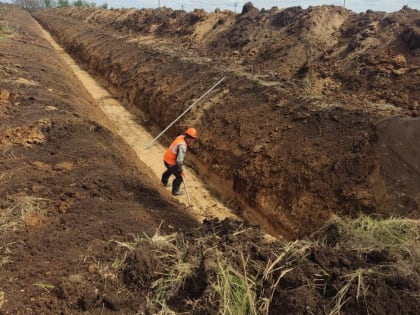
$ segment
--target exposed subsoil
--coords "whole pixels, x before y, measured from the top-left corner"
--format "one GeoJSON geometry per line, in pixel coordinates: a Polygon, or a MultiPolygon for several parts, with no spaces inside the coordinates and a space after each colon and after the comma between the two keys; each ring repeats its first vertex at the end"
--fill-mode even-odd
{"type": "MultiPolygon", "coordinates": [[[[373,12],[359,15],[338,7],[260,11],[247,4],[239,16],[229,12],[206,13],[198,10],[189,14],[179,11],[71,9],[35,13],[36,19],[53,34],[68,51],[106,84],[152,133],[157,134],[222,76],[227,79],[183,120],[175,125],[161,141],[164,145],[188,124],[199,129],[199,141],[188,153],[192,168],[240,215],[276,234],[292,239],[311,234],[324,224],[333,213],[355,216],[362,212],[386,217],[394,215],[418,218],[420,200],[419,121],[420,51],[420,13],[407,7],[393,14],[373,12]]],[[[194,274],[167,304],[178,313],[214,314],[219,302],[211,295],[209,282],[214,275],[215,257],[223,256],[236,266],[241,266],[242,253],[263,265],[279,257],[288,248],[285,241],[267,241],[259,228],[238,222],[212,220],[200,225],[183,204],[175,200],[159,184],[155,174],[120,136],[120,132],[101,110],[97,102],[43,36],[40,28],[29,14],[14,7],[0,4],[0,85],[1,149],[0,198],[1,202],[0,257],[0,312],[6,314],[155,313],[147,298],[153,284],[174,262],[161,260],[153,242],[145,240],[129,254],[122,269],[114,268],[124,245],[133,240],[133,235],[178,234],[187,250],[184,258],[197,257],[194,274]]],[[[352,251],[338,251],[334,244],[309,248],[303,243],[296,243],[298,256],[285,256],[284,268],[276,271],[258,291],[261,302],[273,292],[268,314],[324,314],[335,310],[331,300],[345,284],[345,276],[357,270],[383,266],[381,279],[368,277],[369,293],[360,301],[357,281],[349,287],[349,298],[341,310],[342,314],[415,314],[419,304],[420,276],[385,269],[397,259],[385,250],[360,257],[352,251]]]]}

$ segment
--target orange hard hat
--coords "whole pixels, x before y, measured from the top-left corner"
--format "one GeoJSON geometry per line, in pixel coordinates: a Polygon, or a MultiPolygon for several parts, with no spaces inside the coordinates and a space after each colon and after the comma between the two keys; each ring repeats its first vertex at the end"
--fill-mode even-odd
{"type": "Polygon", "coordinates": [[[195,128],[189,127],[191,128],[187,128],[187,131],[186,129],[185,134],[192,138],[197,138],[197,132],[195,128]]]}

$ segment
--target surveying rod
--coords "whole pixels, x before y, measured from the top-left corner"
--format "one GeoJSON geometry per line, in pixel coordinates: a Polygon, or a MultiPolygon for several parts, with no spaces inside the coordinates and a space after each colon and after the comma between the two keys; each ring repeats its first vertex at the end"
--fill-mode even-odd
{"type": "Polygon", "coordinates": [[[197,100],[191,105],[180,115],[171,123],[157,136],[148,144],[143,148],[146,149],[147,149],[152,146],[157,139],[163,134],[177,121],[184,115],[194,106],[203,98],[209,93],[226,78],[224,77],[221,79],[215,84],[206,92],[197,100]]]}

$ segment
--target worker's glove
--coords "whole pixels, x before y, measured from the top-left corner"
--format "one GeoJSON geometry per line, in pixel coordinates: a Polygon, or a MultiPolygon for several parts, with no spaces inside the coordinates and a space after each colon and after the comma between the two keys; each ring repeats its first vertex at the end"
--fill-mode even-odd
{"type": "Polygon", "coordinates": [[[184,178],[185,176],[184,172],[182,170],[179,174],[180,177],[184,178]]]}

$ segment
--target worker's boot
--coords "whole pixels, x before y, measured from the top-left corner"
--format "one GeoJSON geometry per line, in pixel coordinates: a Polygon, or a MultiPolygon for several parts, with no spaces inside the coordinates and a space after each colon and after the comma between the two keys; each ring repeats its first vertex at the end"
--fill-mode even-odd
{"type": "Polygon", "coordinates": [[[180,191],[180,187],[182,182],[182,177],[176,177],[173,182],[172,187],[172,194],[176,196],[181,195],[184,193],[180,191]]]}

